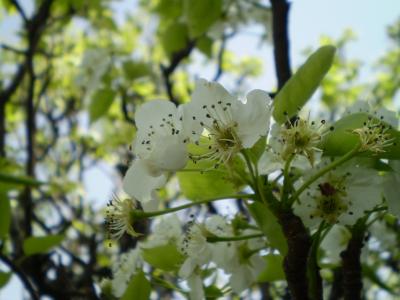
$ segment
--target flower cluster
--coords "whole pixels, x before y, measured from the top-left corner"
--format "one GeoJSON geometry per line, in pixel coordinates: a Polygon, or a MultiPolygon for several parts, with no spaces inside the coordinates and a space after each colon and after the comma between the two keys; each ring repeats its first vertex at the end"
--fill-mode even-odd
{"type": "MultiPolygon", "coordinates": [[[[136,218],[153,217],[222,199],[219,189],[215,194],[215,198],[198,200],[177,207],[173,205],[164,210],[148,209],[157,197],[155,191],[165,185],[172,172],[198,172],[199,177],[204,176],[199,182],[215,181],[215,174],[230,172],[226,178],[240,181],[239,194],[225,197],[244,200],[245,222],[231,221],[224,217],[199,213],[204,222],[198,222],[193,215],[183,231],[180,218],[176,216],[159,219],[147,240],[138,242],[138,251],[131,255],[133,268],[127,272],[129,279],[145,261],[154,267],[174,272],[186,283],[182,286],[178,280],[179,291],[190,287],[189,299],[205,299],[208,286],[204,286],[210,270],[223,270],[229,291],[239,295],[258,281],[268,266],[282,262],[289,249],[292,236],[283,230],[286,221],[282,216],[294,217],[308,228],[301,234],[309,236],[322,251],[321,260],[332,264],[340,264],[339,253],[345,249],[355,227],[388,206],[391,213],[399,214],[397,191],[392,185],[399,182],[398,163],[391,161],[379,161],[379,155],[392,150],[393,138],[391,125],[395,127],[392,114],[383,111],[356,110],[356,121],[367,120],[360,128],[354,129],[354,124],[343,130],[343,123],[332,126],[323,121],[315,121],[297,116],[282,124],[278,122],[271,125],[273,104],[267,92],[260,90],[252,90],[243,101],[232,95],[220,84],[200,79],[196,84],[191,101],[177,107],[171,102],[160,100],[147,102],[137,109],[135,119],[137,131],[132,147],[134,159],[123,180],[123,189],[132,198],[123,200],[115,199],[109,205],[107,223],[112,238],[118,239],[126,232],[134,236],[138,235],[133,226],[136,218]],[[345,154],[325,151],[328,139],[338,132],[344,132],[346,139],[351,133],[358,137],[359,142],[345,154]],[[166,262],[158,256],[155,260],[151,255],[159,255],[161,251],[168,251],[166,262]],[[380,171],[389,169],[394,172],[383,175],[380,171]],[[382,164],[388,168],[377,168],[376,164],[382,164]],[[213,170],[221,165],[226,167],[219,170],[213,170]],[[278,218],[278,222],[273,221],[273,215],[278,218]]],[[[113,284],[114,294],[118,297],[121,289],[113,284]]],[[[113,277],[122,277],[116,270],[113,277]]]]}

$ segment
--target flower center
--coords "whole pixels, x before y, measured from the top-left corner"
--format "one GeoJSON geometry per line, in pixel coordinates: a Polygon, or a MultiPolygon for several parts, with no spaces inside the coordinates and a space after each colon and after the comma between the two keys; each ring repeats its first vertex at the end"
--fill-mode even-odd
{"type": "Polygon", "coordinates": [[[324,219],[332,224],[336,223],[337,219],[343,212],[347,211],[348,207],[344,197],[346,196],[345,188],[342,183],[344,181],[338,181],[336,182],[325,182],[318,185],[319,190],[320,194],[316,199],[317,206],[316,207],[315,215],[324,219]]]}
{"type": "MultiPolygon", "coordinates": [[[[237,122],[233,121],[230,109],[231,104],[220,101],[215,105],[209,105],[211,106],[204,105],[202,108],[205,114],[205,120],[211,120],[211,122],[200,122],[200,124],[205,130],[204,136],[209,140],[205,145],[207,149],[205,154],[198,155],[190,155],[191,159],[195,162],[202,159],[216,161],[214,167],[217,168],[222,163],[227,164],[242,148],[242,144],[237,134],[237,129],[238,125],[237,122]]],[[[200,145],[198,141],[196,144],[200,145]]]]}

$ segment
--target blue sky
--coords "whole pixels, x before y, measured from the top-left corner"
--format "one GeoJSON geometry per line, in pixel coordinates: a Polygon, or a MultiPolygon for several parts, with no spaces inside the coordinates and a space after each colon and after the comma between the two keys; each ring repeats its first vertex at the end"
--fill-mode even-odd
{"type": "MultiPolygon", "coordinates": [[[[356,58],[366,63],[362,74],[368,79],[372,74],[369,68],[389,46],[386,34],[386,27],[400,17],[400,0],[394,0],[300,0],[293,0],[290,15],[290,35],[292,66],[297,66],[303,62],[305,58],[301,52],[308,47],[318,48],[320,35],[327,35],[337,39],[345,29],[350,28],[356,33],[358,39],[349,45],[346,55],[350,58],[356,58]]],[[[260,78],[252,82],[251,88],[258,88],[272,90],[275,85],[275,75],[273,67],[272,46],[266,46],[257,49],[257,38],[242,35],[236,41],[229,44],[229,48],[241,55],[257,55],[265,61],[265,72],[260,78]]],[[[110,195],[113,184],[105,174],[103,170],[97,169],[91,169],[85,176],[85,185],[88,199],[98,199],[97,207],[105,204],[110,195]]],[[[22,298],[21,286],[17,278],[13,278],[11,283],[4,289],[0,291],[0,300],[12,299],[17,300],[22,298]]],[[[16,26],[15,20],[5,20],[0,25],[0,41],[9,40],[12,29],[16,26]]],[[[123,7],[120,11],[133,6],[132,1],[124,0],[121,5],[123,7]]],[[[21,0],[25,7],[30,0],[21,0]]]]}

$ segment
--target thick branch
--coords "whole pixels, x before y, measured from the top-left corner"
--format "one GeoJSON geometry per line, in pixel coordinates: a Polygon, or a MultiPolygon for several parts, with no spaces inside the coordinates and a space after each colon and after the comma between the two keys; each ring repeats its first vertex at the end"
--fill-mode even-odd
{"type": "Polygon", "coordinates": [[[360,258],[363,245],[364,235],[364,230],[352,230],[352,236],[346,249],[346,250],[341,253],[342,262],[343,278],[343,292],[345,300],[357,300],[361,299],[362,289],[362,271],[360,258]]]}
{"type": "Polygon", "coordinates": [[[286,0],[270,0],[272,6],[273,32],[274,56],[275,66],[278,83],[278,90],[280,90],[286,82],[292,75],[290,66],[288,28],[288,16],[290,5],[286,0]]]}
{"type": "Polygon", "coordinates": [[[275,213],[282,228],[288,244],[288,252],[284,259],[284,269],[292,299],[297,300],[304,300],[308,299],[307,263],[309,252],[311,245],[311,240],[307,230],[299,217],[295,216],[292,211],[283,209],[276,212],[275,213]]]}

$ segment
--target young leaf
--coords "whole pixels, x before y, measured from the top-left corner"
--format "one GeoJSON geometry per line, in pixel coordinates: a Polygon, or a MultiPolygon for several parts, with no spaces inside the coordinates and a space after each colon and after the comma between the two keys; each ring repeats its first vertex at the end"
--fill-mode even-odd
{"type": "MultiPolygon", "coordinates": [[[[363,124],[371,117],[365,113],[356,113],[344,117],[333,124],[334,130],[325,136],[320,146],[324,151],[324,155],[331,156],[338,156],[343,155],[353,149],[359,141],[359,136],[351,132],[355,129],[363,127],[363,124]]],[[[389,129],[388,132],[391,136],[393,138],[392,145],[383,149],[386,151],[378,154],[373,154],[373,158],[380,158],[393,159],[397,160],[400,159],[400,132],[394,129],[389,129]]]]}
{"type": "Polygon", "coordinates": [[[181,191],[186,197],[194,201],[204,199],[218,197],[235,193],[237,189],[232,182],[228,178],[227,170],[221,166],[217,170],[213,170],[209,163],[204,161],[200,161],[195,164],[190,161],[187,166],[187,169],[193,170],[198,169],[199,171],[178,172],[178,178],[181,191]],[[200,170],[208,170],[201,173],[200,170]]]}
{"type": "Polygon", "coordinates": [[[163,245],[152,248],[142,248],[143,259],[153,267],[161,269],[165,271],[173,271],[178,269],[181,262],[183,258],[182,254],[177,249],[175,244],[170,243],[170,244],[163,245]]]}
{"type": "Polygon", "coordinates": [[[30,177],[24,176],[16,176],[0,172],[0,182],[3,182],[9,184],[24,185],[33,186],[37,186],[43,184],[43,182],[38,181],[30,177]]]}
{"type": "Polygon", "coordinates": [[[209,28],[212,25],[216,22],[221,15],[222,11],[222,0],[184,0],[184,11],[186,19],[188,24],[190,36],[195,38],[205,33],[209,28]]]}
{"type": "Polygon", "coordinates": [[[0,271],[0,289],[8,283],[11,277],[12,273],[10,272],[6,272],[0,271]]]}
{"type": "Polygon", "coordinates": [[[166,53],[170,54],[183,48],[184,48],[188,40],[188,35],[187,28],[184,24],[180,23],[174,23],[170,25],[161,33],[161,42],[164,49],[166,53]]]}
{"type": "Polygon", "coordinates": [[[281,124],[287,121],[287,118],[290,118],[296,114],[299,109],[303,107],[313,94],[328,71],[332,64],[335,52],[335,47],[331,46],[323,46],[311,55],[308,59],[288,81],[274,98],[274,105],[273,116],[276,121],[281,124]]]}
{"type": "Polygon", "coordinates": [[[149,75],[150,71],[149,67],[145,62],[129,60],[130,61],[125,61],[122,66],[124,74],[127,79],[131,81],[149,75]]]}
{"type": "Polygon", "coordinates": [[[249,210],[251,214],[270,243],[272,247],[278,249],[281,255],[285,255],[287,252],[287,245],[286,240],[277,219],[269,209],[264,205],[258,202],[255,202],[249,205],[249,210]]]}
{"type": "Polygon", "coordinates": [[[266,263],[266,265],[264,269],[260,274],[258,277],[258,281],[261,282],[269,282],[283,280],[285,279],[285,276],[283,268],[283,256],[276,254],[269,254],[263,257],[266,263]]]}
{"type": "Polygon", "coordinates": [[[0,239],[5,239],[3,238],[7,236],[9,229],[11,218],[11,210],[9,200],[7,197],[6,193],[4,191],[0,191],[0,239]]]}
{"type": "Polygon", "coordinates": [[[126,290],[121,299],[122,300],[148,300],[150,297],[151,288],[150,283],[147,279],[142,271],[132,277],[131,281],[130,281],[126,290]]]}
{"type": "Polygon", "coordinates": [[[64,235],[46,235],[48,236],[38,237],[30,237],[24,240],[23,245],[23,249],[26,256],[40,253],[44,253],[48,252],[51,248],[58,246],[63,241],[64,237],[64,235]]]}
{"type": "Polygon", "coordinates": [[[108,112],[109,109],[113,102],[116,95],[116,92],[114,91],[110,88],[103,88],[99,90],[92,96],[89,108],[90,122],[93,123],[108,112]]]}

